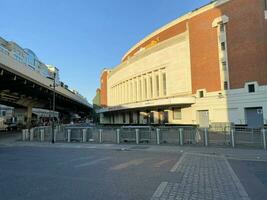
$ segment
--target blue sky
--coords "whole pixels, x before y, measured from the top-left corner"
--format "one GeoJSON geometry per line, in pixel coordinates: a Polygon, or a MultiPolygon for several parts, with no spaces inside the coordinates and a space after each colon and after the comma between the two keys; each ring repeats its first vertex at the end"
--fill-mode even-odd
{"type": "Polygon", "coordinates": [[[1,0],[1,4],[0,37],[17,42],[20,46],[32,49],[43,62],[47,64],[52,64],[58,67],[60,71],[60,77],[62,81],[69,85],[70,88],[76,89],[82,94],[87,97],[90,102],[94,96],[96,88],[99,87],[99,77],[103,68],[108,67],[113,67],[120,63],[122,56],[135,44],[149,34],[167,23],[192,10],[193,10],[211,1],[209,0],[102,0],[1,0]]]}

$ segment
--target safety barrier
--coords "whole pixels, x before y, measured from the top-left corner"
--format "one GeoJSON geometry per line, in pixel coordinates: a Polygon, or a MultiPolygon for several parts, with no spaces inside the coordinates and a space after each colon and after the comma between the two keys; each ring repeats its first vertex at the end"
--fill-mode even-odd
{"type": "MultiPolygon", "coordinates": [[[[249,147],[266,149],[267,137],[267,128],[255,129],[244,127],[233,127],[225,129],[221,129],[220,131],[210,128],[199,128],[192,126],[162,126],[158,127],[144,126],[133,126],[111,127],[97,127],[89,126],[85,127],[81,126],[65,125],[56,126],[54,132],[54,140],[57,142],[63,141],[64,142],[82,142],[105,143],[118,143],[116,144],[124,143],[145,144],[147,143],[152,144],[183,145],[207,146],[222,146],[235,148],[236,147],[249,147]]],[[[52,128],[48,126],[43,127],[36,127],[29,130],[25,128],[22,132],[22,141],[51,141],[52,128]]]]}

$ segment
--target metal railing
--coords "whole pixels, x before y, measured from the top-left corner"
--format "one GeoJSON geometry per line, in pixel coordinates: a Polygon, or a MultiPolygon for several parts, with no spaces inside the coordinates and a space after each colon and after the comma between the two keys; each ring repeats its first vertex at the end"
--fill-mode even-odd
{"type": "MultiPolygon", "coordinates": [[[[157,127],[145,126],[133,126],[111,127],[78,126],[72,125],[61,125],[55,127],[55,141],[70,142],[82,142],[105,143],[133,143],[137,144],[144,143],[155,144],[178,145],[218,146],[233,147],[245,147],[262,148],[266,149],[267,137],[267,128],[255,129],[244,127],[228,127],[223,129],[217,130],[213,128],[207,128],[203,129],[192,126],[161,126],[157,127]]],[[[22,131],[22,140],[39,141],[51,141],[52,130],[50,126],[44,127],[36,127],[29,130],[26,129],[22,131]]]]}

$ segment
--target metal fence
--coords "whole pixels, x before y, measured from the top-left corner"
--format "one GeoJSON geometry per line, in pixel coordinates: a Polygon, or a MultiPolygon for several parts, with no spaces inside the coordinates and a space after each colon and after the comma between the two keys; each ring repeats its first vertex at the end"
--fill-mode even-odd
{"type": "MultiPolygon", "coordinates": [[[[209,146],[241,147],[263,148],[266,149],[266,142],[267,128],[259,129],[255,129],[244,127],[234,127],[236,126],[222,128],[218,129],[213,127],[205,129],[192,126],[160,126],[156,127],[148,126],[136,126],[106,127],[83,126],[67,125],[55,126],[54,140],[58,142],[82,142],[105,143],[125,143],[148,144],[176,145],[199,146],[209,146]]],[[[47,126],[45,127],[36,127],[29,130],[25,129],[22,133],[22,140],[39,141],[51,141],[52,128],[47,126]]]]}

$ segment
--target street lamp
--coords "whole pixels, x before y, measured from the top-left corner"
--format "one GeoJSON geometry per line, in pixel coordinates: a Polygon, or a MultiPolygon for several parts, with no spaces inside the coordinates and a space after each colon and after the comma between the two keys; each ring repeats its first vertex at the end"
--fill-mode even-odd
{"type": "Polygon", "coordinates": [[[55,96],[56,90],[55,92],[56,82],[56,68],[52,66],[48,66],[48,69],[53,76],[53,87],[52,85],[53,91],[53,106],[52,111],[53,109],[52,120],[52,141],[50,142],[54,143],[55,142],[54,139],[54,124],[55,124],[54,122],[55,118],[54,120],[55,116],[55,96]]]}

